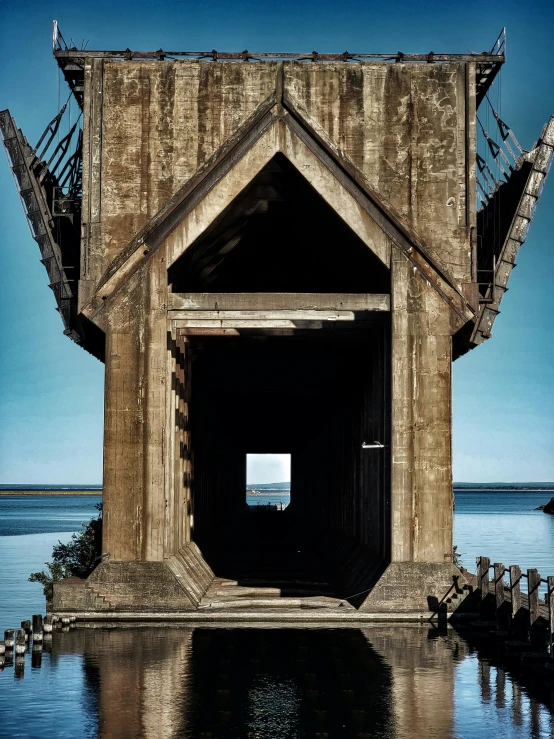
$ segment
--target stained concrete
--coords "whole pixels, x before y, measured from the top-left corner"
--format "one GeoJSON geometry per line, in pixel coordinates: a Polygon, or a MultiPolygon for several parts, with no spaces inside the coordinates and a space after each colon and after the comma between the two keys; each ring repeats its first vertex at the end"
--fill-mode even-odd
{"type": "MultiPolygon", "coordinates": [[[[474,63],[423,64],[267,62],[252,64],[88,59],[86,68],[81,311],[106,334],[103,562],[86,583],[55,586],[54,609],[83,612],[199,614],[205,594],[223,577],[250,588],[242,561],[256,559],[244,502],[246,452],[293,450],[292,502],[286,518],[272,521],[273,541],[293,530],[306,547],[306,562],[318,560],[326,567],[326,596],[349,603],[348,616],[420,618],[445,597],[458,571],[452,565],[451,378],[452,335],[475,315],[471,300],[474,212],[474,63]],[[230,311],[195,309],[195,294],[229,294],[230,311]],[[343,305],[358,292],[364,308],[329,315],[329,293],[343,305]],[[377,452],[362,449],[363,441],[383,443],[377,452]],[[310,309],[297,308],[300,295],[309,295],[310,309]],[[274,374],[279,352],[288,371],[274,374]],[[307,355],[318,357],[305,374],[307,355]],[[288,424],[278,417],[287,408],[288,424]]],[[[273,569],[253,573],[260,613],[273,611],[257,589],[282,587],[278,548],[273,569]]],[[[307,564],[298,565],[295,577],[304,587],[312,575],[307,564]]]]}

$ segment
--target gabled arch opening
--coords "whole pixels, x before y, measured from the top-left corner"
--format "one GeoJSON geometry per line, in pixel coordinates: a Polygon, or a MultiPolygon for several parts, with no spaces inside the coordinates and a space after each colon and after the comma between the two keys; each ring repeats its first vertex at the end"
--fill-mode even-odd
{"type": "Polygon", "coordinates": [[[173,292],[240,292],[385,293],[390,292],[390,271],[383,263],[341,218],[282,153],[277,153],[261,170],[211,225],[168,270],[168,279],[173,292]]]}

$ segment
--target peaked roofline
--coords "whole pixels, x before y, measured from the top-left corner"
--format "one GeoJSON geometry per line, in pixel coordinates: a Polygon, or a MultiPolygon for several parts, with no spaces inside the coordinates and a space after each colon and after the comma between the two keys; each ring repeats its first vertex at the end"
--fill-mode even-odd
{"type": "Polygon", "coordinates": [[[394,245],[402,251],[415,268],[449,305],[463,323],[474,319],[475,314],[453,277],[437,255],[414,230],[367,182],[363,176],[331,142],[315,131],[284,90],[283,81],[283,66],[280,62],[275,91],[265,99],[225,143],[175,194],[130,241],[111,263],[98,283],[90,303],[82,311],[91,319],[109,297],[115,295],[137,269],[154,254],[172,231],[206,196],[273,124],[281,121],[298,137],[391,240],[394,245]]]}

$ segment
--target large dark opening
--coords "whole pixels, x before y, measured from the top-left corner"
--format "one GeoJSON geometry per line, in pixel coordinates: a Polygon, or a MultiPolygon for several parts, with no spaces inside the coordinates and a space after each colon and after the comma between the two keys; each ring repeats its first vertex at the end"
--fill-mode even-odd
{"type": "Polygon", "coordinates": [[[169,269],[169,279],[173,292],[273,292],[390,293],[390,272],[284,156],[279,153],[267,164],[202,236],[169,269]]]}
{"type": "Polygon", "coordinates": [[[362,449],[363,442],[377,440],[388,445],[389,427],[388,408],[389,387],[387,357],[389,322],[386,314],[354,334],[322,334],[316,331],[301,336],[250,336],[192,339],[192,389],[190,415],[193,458],[192,483],[195,540],[217,576],[250,586],[280,588],[283,594],[306,594],[348,597],[364,589],[388,561],[389,540],[388,449],[362,449]],[[254,511],[245,502],[245,454],[270,452],[291,452],[291,502],[285,511],[254,511]]]}
{"type": "MultiPolygon", "coordinates": [[[[284,156],[276,155],[200,238],[170,267],[168,277],[173,292],[181,294],[184,305],[197,306],[208,297],[211,308],[183,318],[190,359],[190,437],[193,538],[218,578],[250,587],[253,594],[262,595],[271,589],[281,595],[311,595],[348,598],[369,588],[389,560],[389,471],[390,313],[362,308],[318,313],[318,305],[336,301],[338,305],[362,305],[359,294],[390,294],[390,272],[284,156]],[[291,502],[284,511],[253,511],[245,501],[247,453],[291,453],[291,502]],[[298,313],[279,321],[293,301],[298,313]],[[235,307],[222,310],[217,295],[234,293],[221,302],[235,307]],[[364,450],[364,442],[378,441],[385,446],[364,450]],[[248,313],[248,305],[266,305],[248,313]],[[305,305],[298,296],[312,295],[305,305]]],[[[216,600],[223,597],[217,586],[212,589],[216,600]]]]}

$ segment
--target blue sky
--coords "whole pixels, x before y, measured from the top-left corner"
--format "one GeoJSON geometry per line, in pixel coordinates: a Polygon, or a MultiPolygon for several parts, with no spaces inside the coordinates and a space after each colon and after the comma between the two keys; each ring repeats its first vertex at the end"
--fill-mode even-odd
{"type": "MultiPolygon", "coordinates": [[[[0,43],[3,53],[3,73],[0,82],[0,108],[8,107],[32,143],[36,141],[58,108],[58,71],[51,54],[51,21],[56,18],[67,41],[88,39],[88,49],[242,50],[390,52],[463,52],[489,49],[504,24],[508,30],[508,56],[494,100],[501,100],[501,114],[526,149],[531,147],[554,108],[554,84],[550,61],[554,22],[554,5],[549,2],[397,2],[393,4],[346,0],[267,3],[250,1],[197,3],[171,2],[30,2],[3,6],[0,43]]],[[[103,365],[65,338],[35,242],[31,239],[6,161],[0,161],[0,221],[3,235],[0,245],[0,483],[97,483],[101,481],[102,445],[103,365]]],[[[554,480],[554,400],[553,377],[554,343],[552,278],[554,271],[554,175],[547,185],[494,329],[494,338],[454,364],[454,478],[459,481],[531,481],[554,480]]],[[[60,97],[66,99],[65,83],[60,83],[60,97]]]]}

